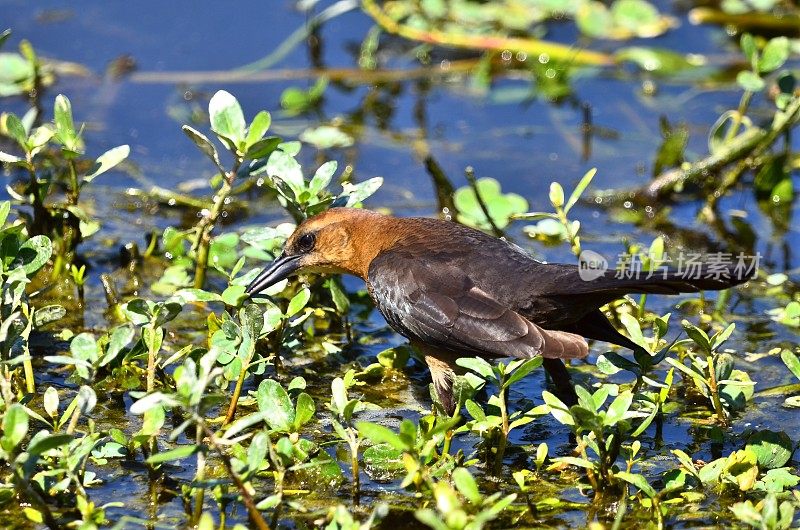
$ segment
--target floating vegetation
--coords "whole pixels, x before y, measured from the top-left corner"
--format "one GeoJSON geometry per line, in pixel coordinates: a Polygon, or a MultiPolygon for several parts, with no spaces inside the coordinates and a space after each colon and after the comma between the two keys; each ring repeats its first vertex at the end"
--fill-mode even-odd
{"type": "MultiPolygon", "coordinates": [[[[40,58],[28,42],[0,55],[0,93],[25,109],[0,115],[0,152],[9,198],[0,203],[0,519],[5,526],[63,528],[144,527],[364,529],[374,527],[428,527],[436,530],[523,527],[657,528],[720,525],[766,529],[796,528],[800,519],[800,484],[796,432],[800,419],[800,298],[791,254],[797,161],[792,135],[800,117],[796,80],[796,8],[784,2],[727,2],[689,9],[688,22],[727,25],[725,58],[654,48],[647,39],[677,30],[682,20],[644,0],[361,1],[363,21],[377,24],[353,48],[355,68],[321,68],[318,29],[359,5],[342,0],[328,5],[270,55],[242,70],[215,72],[135,72],[128,83],[189,83],[315,78],[305,87],[288,84],[275,92],[274,109],[254,112],[238,100],[239,86],[207,92],[181,85],[174,115],[189,123],[172,131],[194,151],[200,176],[185,184],[141,178],[122,194],[102,182],[140,176],[139,152],[126,145],[93,150],[104,129],[75,122],[86,102],[48,93],[68,64],[40,58]],[[428,383],[418,353],[387,330],[362,287],[335,276],[284,279],[252,299],[245,292],[266,262],[276,260],[298,223],[331,207],[383,207],[432,213],[429,205],[382,202],[398,180],[364,175],[355,153],[370,141],[378,145],[384,163],[403,146],[430,174],[438,210],[457,221],[593,268],[609,247],[642,274],[656,275],[695,247],[730,264],[745,255],[760,258],[756,232],[774,229],[758,273],[744,286],[715,295],[693,294],[665,307],[652,294],[612,301],[602,313],[636,347],[630,351],[594,342],[588,360],[571,366],[577,403],[567,403],[542,369],[543,360],[458,359],[453,413],[428,383]],[[502,179],[509,134],[535,139],[556,134],[587,160],[598,140],[620,137],[597,124],[573,83],[609,90],[633,78],[650,104],[657,83],[726,88],[735,98],[713,108],[715,117],[702,131],[671,116],[653,117],[652,167],[641,168],[634,187],[608,189],[608,170],[566,163],[556,176],[534,166],[523,185],[502,179]],[[456,87],[493,110],[543,97],[555,112],[574,108],[583,118],[571,136],[558,130],[492,131],[497,137],[479,153],[437,135],[439,116],[429,117],[424,102],[456,87]],[[156,218],[136,241],[120,240],[120,218],[104,217],[103,197],[135,198],[134,215],[156,218]],[[265,70],[307,40],[315,68],[298,71],[265,70]],[[396,117],[397,95],[413,84],[415,130],[396,117]],[[703,223],[686,230],[670,214],[685,204],[703,223]],[[362,99],[358,108],[329,114],[329,104],[346,93],[362,99]],[[454,151],[467,167],[461,182],[446,175],[454,151]],[[753,198],[755,221],[730,202],[733,195],[753,198]],[[579,37],[565,44],[555,28],[566,25],[579,37]]],[[[422,191],[402,189],[398,196],[419,201],[422,191]]],[[[483,132],[464,119],[465,136],[483,132]]]]}

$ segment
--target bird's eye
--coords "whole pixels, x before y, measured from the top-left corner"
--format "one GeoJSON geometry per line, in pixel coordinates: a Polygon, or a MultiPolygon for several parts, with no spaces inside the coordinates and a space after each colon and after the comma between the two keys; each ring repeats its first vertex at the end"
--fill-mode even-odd
{"type": "Polygon", "coordinates": [[[307,252],[313,249],[316,241],[315,235],[312,233],[306,233],[301,236],[297,241],[296,245],[299,251],[303,252],[307,252]]]}

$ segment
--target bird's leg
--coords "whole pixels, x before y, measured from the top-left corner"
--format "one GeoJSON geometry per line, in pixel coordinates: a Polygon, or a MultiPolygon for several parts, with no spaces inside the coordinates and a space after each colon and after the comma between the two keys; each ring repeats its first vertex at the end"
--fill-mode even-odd
{"type": "Polygon", "coordinates": [[[569,407],[578,403],[578,399],[568,371],[564,363],[561,359],[551,358],[543,358],[543,365],[555,385],[555,394],[561,401],[569,407]]]}
{"type": "Polygon", "coordinates": [[[453,390],[455,379],[455,373],[450,364],[439,356],[432,355],[426,347],[427,351],[423,351],[423,357],[430,370],[434,388],[438,398],[443,407],[446,414],[452,416],[456,411],[456,404],[453,390]]]}

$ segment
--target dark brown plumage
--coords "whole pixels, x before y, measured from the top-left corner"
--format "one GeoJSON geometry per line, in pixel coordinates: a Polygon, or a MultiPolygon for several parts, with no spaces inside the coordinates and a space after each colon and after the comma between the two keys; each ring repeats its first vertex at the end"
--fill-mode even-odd
{"type": "Polygon", "coordinates": [[[456,358],[463,356],[479,356],[490,359],[506,357],[530,358],[541,354],[562,398],[574,403],[574,392],[561,359],[581,358],[589,354],[585,338],[602,340],[633,349],[639,347],[615,330],[598,308],[629,293],[669,294],[723,289],[742,282],[731,278],[686,278],[674,272],[647,279],[622,279],[613,270],[589,282],[581,279],[576,265],[539,263],[513,244],[456,223],[425,218],[396,218],[361,209],[334,208],[304,221],[287,241],[283,254],[257,277],[246,292],[253,294],[298,271],[351,273],[364,279],[374,302],[389,324],[419,348],[429,367],[439,397],[451,413],[456,404],[451,393],[456,358]]]}

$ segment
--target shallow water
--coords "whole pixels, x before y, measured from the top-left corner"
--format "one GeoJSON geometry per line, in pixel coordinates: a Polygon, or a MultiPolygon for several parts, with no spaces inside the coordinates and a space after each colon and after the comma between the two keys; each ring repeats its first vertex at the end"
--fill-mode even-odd
{"type": "MultiPolygon", "coordinates": [[[[1,1],[6,23],[14,31],[9,48],[26,37],[43,57],[82,64],[92,73],[88,76],[62,76],[42,99],[49,115],[53,95],[64,92],[72,99],[76,122],[86,122],[87,153],[99,153],[118,144],[130,143],[132,168],[103,175],[88,196],[104,229],[82,247],[92,273],[78,327],[101,328],[107,325],[99,272],[116,272],[118,247],[132,240],[144,248],[144,233],[191,221],[178,210],[126,196],[125,189],[155,184],[172,189],[188,181],[212,177],[208,162],[179,130],[216,90],[225,89],[237,96],[249,118],[262,108],[273,111],[274,132],[293,138],[307,126],[339,116],[347,124],[359,119],[354,147],[324,153],[354,167],[356,180],[382,175],[386,183],[366,205],[391,208],[397,215],[434,215],[438,213],[434,187],[414,147],[421,138],[457,188],[466,184],[464,168],[472,165],[478,177],[491,176],[501,182],[503,190],[525,196],[532,211],[548,210],[547,189],[555,179],[569,191],[588,168],[597,167],[594,188],[628,187],[646,182],[652,173],[652,158],[660,143],[659,116],[689,125],[689,158],[705,153],[708,127],[723,110],[737,106],[740,92],[725,85],[710,88],[689,82],[644,74],[575,76],[572,99],[557,104],[530,96],[527,81],[501,78],[486,92],[475,92],[466,76],[409,79],[375,87],[355,81],[330,82],[318,116],[291,119],[279,113],[281,91],[290,86],[310,86],[315,79],[302,73],[308,68],[353,68],[361,41],[372,22],[357,9],[324,24],[318,33],[322,54],[313,58],[304,42],[271,67],[279,73],[270,81],[244,82],[220,80],[182,82],[186,72],[228,71],[268,55],[307,20],[288,2],[242,1],[234,3],[72,1],[1,1]],[[600,131],[591,137],[591,154],[584,159],[581,132],[584,105],[591,109],[592,122],[600,131]],[[110,61],[128,55],[136,64],[134,72],[113,80],[104,73],[110,61]],[[656,95],[644,95],[642,85],[653,81],[656,95]],[[153,82],[155,72],[166,79],[153,82]]],[[[793,381],[776,356],[746,364],[745,356],[796,343],[793,331],[770,321],[764,311],[776,306],[771,299],[743,298],[734,293],[736,332],[728,345],[757,382],[756,391],[793,381]],[[748,334],[748,328],[767,334],[748,334]]],[[[800,264],[792,251],[800,241],[791,209],[783,234],[757,206],[751,190],[743,188],[721,202],[721,210],[741,209],[757,237],[754,249],[768,257],[769,272],[793,272],[800,264]]],[[[373,334],[379,340],[347,349],[342,359],[296,360],[291,373],[303,374],[305,362],[313,362],[319,381],[306,376],[318,402],[325,401],[330,381],[352,362],[367,365],[381,349],[404,342],[373,311],[367,321],[355,323],[356,334],[373,334]]],[[[582,224],[584,247],[615,257],[624,238],[646,244],[662,232],[618,222],[596,204],[580,203],[572,213],[582,224]]],[[[650,44],[683,52],[706,53],[714,62],[736,54],[736,43],[717,27],[690,25],[682,11],[675,11],[681,26],[650,44]]],[[[106,468],[105,484],[93,492],[100,502],[126,497],[126,508],[109,510],[112,520],[123,514],[145,516],[149,508],[148,483],[144,469],[106,468]]],[[[694,456],[708,460],[739,447],[733,444],[718,448],[690,421],[671,415],[664,426],[663,441],[643,436],[643,447],[664,456],[669,448],[690,447],[694,456]]],[[[699,251],[726,246],[725,238],[709,226],[695,223],[696,201],[674,203],[668,218],[678,229],[664,227],[671,247],[699,251]]],[[[800,414],[779,408],[784,397],[757,398],[734,424],[735,432],[752,426],[800,433],[800,414]]],[[[430,405],[425,370],[414,364],[384,404],[391,416],[411,414],[430,405]]],[[[567,446],[566,429],[549,417],[515,431],[511,441],[522,446],[547,441],[553,449],[567,446]]],[[[253,198],[243,215],[225,229],[278,221],[284,213],[263,199],[253,198]]],[[[551,261],[573,261],[567,246],[548,247],[527,239],[516,222],[508,235],[536,256],[551,261]]],[[[179,498],[162,497],[157,513],[165,528],[176,524],[184,515],[179,498]]],[[[539,371],[517,386],[511,400],[531,396],[538,405],[545,376],[539,371]]],[[[539,524],[566,527],[588,524],[582,509],[544,517],[539,524]]],[[[390,65],[397,68],[412,67],[409,44],[396,40],[390,65]]],[[[364,478],[364,503],[385,491],[398,492],[398,482],[375,483],[364,478]]],[[[652,296],[647,306],[660,314],[674,309],[678,299],[652,296]]],[[[348,491],[343,487],[304,501],[325,504],[334,496],[347,503],[348,491]]],[[[119,404],[97,411],[113,425],[124,411],[119,404]]],[[[699,522],[688,518],[673,521],[676,529],[712,524],[710,518],[699,522]]],[[[6,98],[2,110],[25,111],[24,101],[6,98]]],[[[176,467],[170,472],[176,479],[191,480],[193,469],[176,467]]],[[[306,168],[314,165],[314,148],[306,146],[301,157],[306,168]]],[[[597,377],[589,366],[580,366],[578,381],[597,377]]],[[[573,490],[564,492],[565,497],[585,504],[591,501],[573,490]]],[[[564,27],[554,27],[551,38],[572,39],[564,27]]],[[[588,365],[607,349],[604,344],[594,344],[588,365]]],[[[652,476],[672,464],[657,460],[652,463],[652,476]]],[[[350,291],[363,288],[356,279],[345,281],[350,291]]],[[[477,441],[467,437],[458,443],[467,450],[477,441]]],[[[525,454],[512,452],[509,458],[525,462],[525,454]]],[[[65,384],[56,373],[49,384],[65,384]]],[[[670,11],[671,4],[660,2],[660,9],[670,11]]],[[[679,313],[672,316],[674,334],[679,313]]],[[[387,392],[378,388],[374,399],[387,392]]]]}

